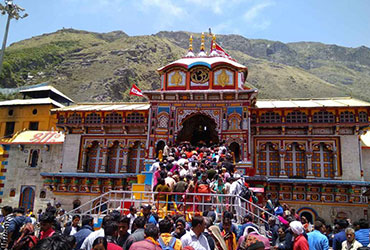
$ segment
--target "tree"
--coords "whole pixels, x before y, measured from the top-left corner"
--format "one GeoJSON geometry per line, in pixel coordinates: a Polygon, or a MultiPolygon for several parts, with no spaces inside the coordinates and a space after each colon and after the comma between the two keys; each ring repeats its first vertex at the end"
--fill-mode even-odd
{"type": "Polygon", "coordinates": [[[2,15],[8,14],[8,15],[5,32],[4,35],[2,47],[0,53],[0,76],[2,71],[3,66],[3,62],[4,54],[6,46],[7,39],[9,28],[10,20],[13,19],[22,19],[28,16],[28,14],[27,13],[21,14],[20,13],[26,10],[24,9],[19,6],[15,4],[10,0],[5,0],[5,5],[1,4],[0,5],[0,11],[2,15]]]}

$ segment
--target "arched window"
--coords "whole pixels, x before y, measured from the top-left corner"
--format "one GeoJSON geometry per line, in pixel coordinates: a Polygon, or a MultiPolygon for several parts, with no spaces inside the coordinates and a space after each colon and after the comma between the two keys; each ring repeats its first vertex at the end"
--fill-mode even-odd
{"type": "Polygon", "coordinates": [[[123,120],[121,115],[117,113],[111,113],[105,116],[105,123],[110,124],[118,124],[122,123],[123,120]]]}
{"type": "Polygon", "coordinates": [[[45,191],[41,191],[39,197],[40,198],[42,199],[46,198],[46,192],[45,191]]]}
{"type": "Polygon", "coordinates": [[[26,209],[26,210],[29,209],[33,210],[35,195],[35,191],[33,187],[29,186],[22,186],[21,189],[21,194],[19,207],[22,207],[26,209]]]}
{"type": "Polygon", "coordinates": [[[315,177],[322,178],[334,178],[334,161],[333,152],[327,148],[329,147],[323,143],[321,143],[315,147],[314,148],[312,159],[312,165],[313,173],[315,177]]]}
{"type": "Polygon", "coordinates": [[[13,187],[10,191],[9,197],[10,196],[11,197],[15,197],[16,193],[16,189],[14,188],[13,187]]]}
{"type": "Polygon", "coordinates": [[[281,121],[281,117],[278,113],[272,112],[267,112],[262,114],[260,119],[260,123],[266,124],[271,123],[280,123],[281,121]]]}
{"type": "Polygon", "coordinates": [[[294,176],[298,176],[305,177],[306,171],[306,165],[305,152],[301,149],[297,143],[294,143],[289,146],[285,156],[285,167],[287,174],[289,177],[294,176]]]}
{"type": "Polygon", "coordinates": [[[93,172],[91,173],[98,172],[100,167],[101,166],[102,166],[103,155],[101,149],[101,148],[98,142],[94,141],[89,149],[87,156],[88,155],[87,173],[88,172],[93,172]]]}
{"type": "Polygon", "coordinates": [[[334,123],[335,121],[335,117],[333,113],[332,112],[324,111],[321,111],[314,113],[313,118],[313,123],[334,123]]]}
{"type": "Polygon", "coordinates": [[[128,114],[126,119],[126,123],[144,123],[145,120],[143,115],[139,113],[135,112],[134,113],[128,114]]]}
{"type": "Polygon", "coordinates": [[[286,118],[286,122],[289,123],[307,123],[308,119],[306,114],[300,111],[295,111],[288,113],[288,114],[286,118]]]}
{"type": "Polygon", "coordinates": [[[36,149],[31,149],[30,151],[30,155],[29,166],[33,168],[36,167],[37,167],[38,163],[40,150],[36,149]]]}
{"type": "Polygon", "coordinates": [[[279,153],[277,149],[273,147],[272,143],[268,143],[262,147],[259,152],[258,161],[258,166],[260,175],[273,176],[279,176],[280,164],[280,158],[279,153]]]}
{"type": "Polygon", "coordinates": [[[362,111],[360,112],[359,113],[359,122],[363,123],[367,123],[368,121],[368,116],[367,112],[362,111]]]}
{"type": "Polygon", "coordinates": [[[111,173],[118,173],[120,169],[123,165],[124,161],[124,149],[119,146],[119,142],[117,141],[115,141],[112,147],[109,148],[108,155],[108,172],[111,173]]]}
{"type": "Polygon", "coordinates": [[[340,122],[343,123],[355,123],[355,116],[353,112],[347,111],[345,111],[340,113],[340,122]]]}
{"type": "Polygon", "coordinates": [[[101,117],[100,115],[95,113],[90,113],[92,114],[88,114],[85,119],[85,123],[88,124],[97,124],[101,123],[101,117]]]}
{"type": "Polygon", "coordinates": [[[144,168],[145,149],[146,148],[142,147],[141,143],[137,141],[132,148],[131,147],[129,151],[128,168],[128,172],[135,173],[141,172],[144,168]]]}
{"type": "Polygon", "coordinates": [[[76,113],[68,117],[68,122],[66,123],[71,124],[80,124],[82,121],[81,115],[80,114],[76,114],[76,113]]]}

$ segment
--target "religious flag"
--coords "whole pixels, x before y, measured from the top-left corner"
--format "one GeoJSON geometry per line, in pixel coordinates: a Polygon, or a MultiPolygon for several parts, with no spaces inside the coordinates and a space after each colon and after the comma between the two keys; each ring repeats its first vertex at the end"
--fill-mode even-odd
{"type": "Polygon", "coordinates": [[[130,91],[130,95],[141,96],[139,97],[144,97],[144,95],[143,95],[141,90],[134,84],[133,85],[130,91]]]}

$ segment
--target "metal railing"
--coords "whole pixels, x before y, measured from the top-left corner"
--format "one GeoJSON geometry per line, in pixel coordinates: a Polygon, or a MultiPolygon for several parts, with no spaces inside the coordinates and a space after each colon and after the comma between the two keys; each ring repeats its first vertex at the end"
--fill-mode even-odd
{"type": "Polygon", "coordinates": [[[86,215],[101,216],[113,210],[118,210],[123,214],[128,213],[128,208],[131,204],[137,207],[148,204],[152,205],[153,212],[157,212],[161,218],[169,214],[181,214],[190,219],[189,217],[198,214],[211,210],[215,211],[220,219],[222,212],[226,210],[236,214],[238,221],[242,221],[244,215],[251,214],[257,224],[262,224],[267,223],[266,217],[276,217],[272,214],[268,212],[263,208],[237,195],[205,193],[179,193],[171,192],[167,193],[140,191],[119,191],[113,190],[99,196],[68,212],[67,215],[86,215]]]}

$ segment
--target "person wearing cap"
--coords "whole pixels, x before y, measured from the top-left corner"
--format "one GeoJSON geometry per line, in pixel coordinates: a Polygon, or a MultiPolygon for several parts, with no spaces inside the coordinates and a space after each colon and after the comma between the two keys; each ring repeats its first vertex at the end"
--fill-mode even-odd
{"type": "Polygon", "coordinates": [[[299,221],[293,221],[291,222],[290,223],[290,227],[292,232],[294,236],[293,250],[309,250],[309,247],[308,242],[304,235],[305,230],[301,222],[299,221]]]}
{"type": "Polygon", "coordinates": [[[156,225],[157,225],[157,220],[154,216],[151,211],[152,208],[150,204],[146,204],[148,205],[143,205],[142,207],[143,211],[142,212],[146,222],[149,223],[156,225]]]}

